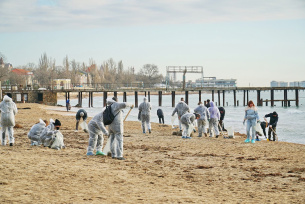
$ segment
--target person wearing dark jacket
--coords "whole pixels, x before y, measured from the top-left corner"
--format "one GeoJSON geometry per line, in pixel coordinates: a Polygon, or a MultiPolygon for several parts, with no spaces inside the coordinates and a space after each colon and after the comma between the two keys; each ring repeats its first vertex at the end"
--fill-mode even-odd
{"type": "Polygon", "coordinates": [[[224,122],[223,122],[225,115],[225,109],[223,107],[219,107],[220,116],[219,125],[220,126],[219,129],[220,131],[222,129],[223,131],[227,131],[224,127],[224,122]],[[221,129],[220,128],[221,126],[221,129]]]}
{"type": "Polygon", "coordinates": [[[207,99],[207,101],[205,105],[208,109],[210,106],[210,99],[207,99]]]}
{"type": "Polygon", "coordinates": [[[273,134],[273,140],[274,142],[276,138],[275,134],[276,136],[276,128],[278,120],[278,116],[277,112],[274,111],[273,113],[266,114],[264,118],[265,118],[265,121],[267,117],[270,117],[270,120],[268,126],[269,124],[268,134],[268,138],[270,142],[271,139],[271,131],[273,134]]]}
{"type": "Polygon", "coordinates": [[[160,125],[161,123],[161,119],[163,124],[164,124],[164,115],[162,109],[159,108],[157,111],[157,113],[159,120],[160,125]]]}
{"type": "Polygon", "coordinates": [[[77,113],[76,114],[76,131],[78,131],[78,130],[79,123],[82,117],[83,121],[86,121],[87,117],[87,112],[83,109],[79,109],[77,113]]]}

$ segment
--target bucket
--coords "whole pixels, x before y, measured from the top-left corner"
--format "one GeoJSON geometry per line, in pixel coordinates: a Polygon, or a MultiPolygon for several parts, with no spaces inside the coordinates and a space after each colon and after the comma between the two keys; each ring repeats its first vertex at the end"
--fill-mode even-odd
{"type": "Polygon", "coordinates": [[[228,137],[230,138],[234,138],[234,128],[230,126],[230,127],[225,128],[227,129],[228,137]]]}

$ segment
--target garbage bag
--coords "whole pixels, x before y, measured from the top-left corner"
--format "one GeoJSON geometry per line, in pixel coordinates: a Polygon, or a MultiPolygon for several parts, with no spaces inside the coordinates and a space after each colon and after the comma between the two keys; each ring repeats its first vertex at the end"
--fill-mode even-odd
{"type": "Polygon", "coordinates": [[[88,133],[89,132],[87,123],[84,121],[80,124],[80,126],[84,131],[84,132],[88,133]]]}

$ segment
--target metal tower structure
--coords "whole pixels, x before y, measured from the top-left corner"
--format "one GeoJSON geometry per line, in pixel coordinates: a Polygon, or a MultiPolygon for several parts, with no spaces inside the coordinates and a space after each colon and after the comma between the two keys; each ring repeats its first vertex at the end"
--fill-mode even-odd
{"type": "Polygon", "coordinates": [[[203,67],[201,66],[167,66],[166,69],[166,86],[168,89],[169,81],[170,81],[169,74],[172,73],[174,74],[174,80],[176,80],[176,73],[183,73],[183,89],[185,89],[185,77],[186,73],[201,73],[201,78],[203,78],[203,67]]]}

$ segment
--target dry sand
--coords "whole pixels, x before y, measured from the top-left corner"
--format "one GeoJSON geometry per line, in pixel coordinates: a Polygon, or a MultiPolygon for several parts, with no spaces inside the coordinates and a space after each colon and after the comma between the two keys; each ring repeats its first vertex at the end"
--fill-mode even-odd
{"type": "Polygon", "coordinates": [[[16,117],[16,122],[23,127],[15,130],[15,146],[0,146],[0,203],[7,203],[305,203],[305,167],[304,159],[305,145],[280,142],[273,142],[261,141],[254,144],[245,144],[243,136],[232,139],[201,138],[195,137],[189,140],[184,140],[177,136],[172,135],[171,126],[166,125],[152,124],[152,134],[145,135],[141,133],[140,122],[125,122],[124,147],[124,153],[125,161],[114,160],[109,157],[96,156],[90,157],[85,156],[88,140],[88,135],[82,131],[75,133],[75,117],[59,114],[55,112],[45,110],[43,105],[33,104],[17,104],[19,111],[16,117]],[[62,123],[61,131],[65,137],[66,149],[59,151],[42,147],[31,147],[27,134],[32,125],[40,119],[58,118],[62,123]],[[22,109],[28,107],[32,109],[22,109]]]}

